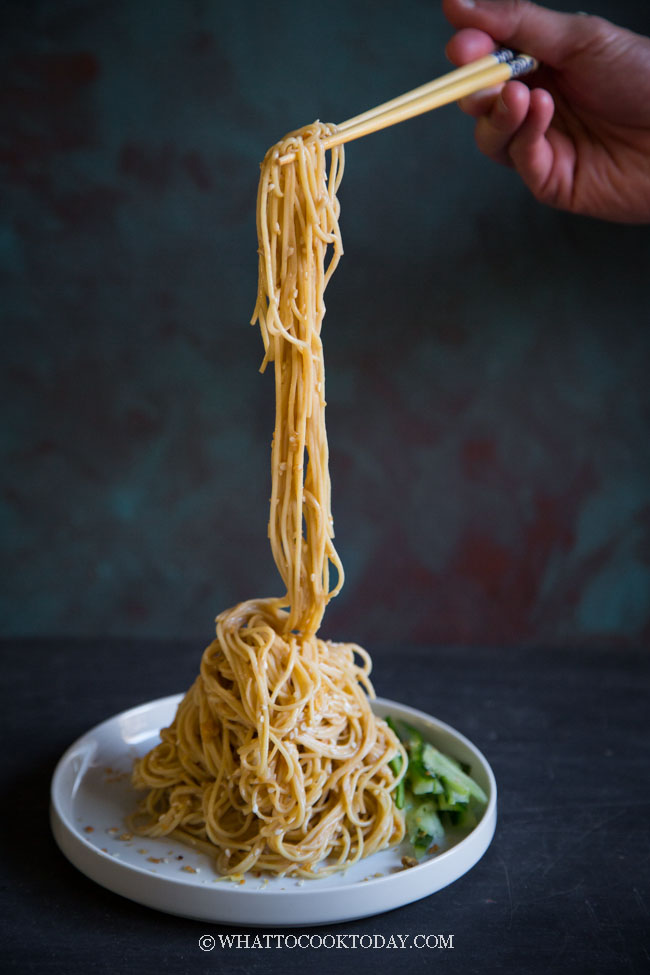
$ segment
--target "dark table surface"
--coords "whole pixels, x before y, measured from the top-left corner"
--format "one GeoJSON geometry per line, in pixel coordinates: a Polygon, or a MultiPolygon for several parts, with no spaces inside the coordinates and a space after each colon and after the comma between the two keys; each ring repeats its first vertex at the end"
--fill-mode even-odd
{"type": "Polygon", "coordinates": [[[72,867],[55,846],[48,824],[49,784],[56,762],[68,745],[94,724],[133,705],[185,689],[195,676],[202,647],[197,643],[87,640],[3,643],[4,718],[9,720],[2,751],[5,817],[1,917],[1,971],[81,973],[237,972],[354,971],[420,972],[443,966],[446,973],[640,973],[650,971],[650,736],[648,732],[650,653],[625,650],[470,650],[403,647],[397,654],[372,648],[377,693],[422,709],[461,730],[484,752],[492,766],[500,789],[496,837],[485,855],[467,875],[432,896],[378,917],[293,933],[346,935],[340,948],[277,948],[216,947],[212,952],[201,952],[198,939],[205,934],[269,934],[268,929],[237,929],[160,914],[99,887],[72,867]],[[411,950],[359,946],[360,935],[384,936],[445,935],[440,946],[411,950]]]}

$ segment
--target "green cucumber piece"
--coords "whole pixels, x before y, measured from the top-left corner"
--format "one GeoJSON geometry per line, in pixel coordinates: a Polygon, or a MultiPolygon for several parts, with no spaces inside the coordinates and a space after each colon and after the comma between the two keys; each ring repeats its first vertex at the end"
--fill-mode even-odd
{"type": "Polygon", "coordinates": [[[398,809],[404,808],[405,802],[405,783],[403,778],[395,788],[394,793],[394,798],[395,804],[398,809]]]}
{"type": "Polygon", "coordinates": [[[442,779],[446,793],[471,796],[475,800],[482,805],[487,804],[487,796],[480,786],[451,759],[441,753],[431,744],[427,743],[423,746],[421,760],[426,770],[442,779]]]}
{"type": "Polygon", "coordinates": [[[424,799],[412,804],[407,808],[406,819],[406,827],[410,841],[417,851],[426,851],[432,844],[441,842],[444,838],[444,830],[438,814],[434,800],[430,799],[424,799]]]}
{"type": "Polygon", "coordinates": [[[410,760],[407,773],[408,782],[414,795],[438,794],[443,793],[444,789],[443,783],[436,776],[431,774],[424,766],[422,762],[417,760],[410,760]]]}
{"type": "Polygon", "coordinates": [[[409,758],[416,760],[420,758],[424,744],[421,734],[412,726],[405,722],[399,721],[389,725],[395,732],[403,743],[409,754],[409,758]]]}

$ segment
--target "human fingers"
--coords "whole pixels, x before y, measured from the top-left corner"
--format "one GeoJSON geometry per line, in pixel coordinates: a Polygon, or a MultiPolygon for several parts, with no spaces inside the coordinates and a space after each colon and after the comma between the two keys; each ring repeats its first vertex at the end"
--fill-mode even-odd
{"type": "Polygon", "coordinates": [[[452,25],[459,30],[470,28],[485,33],[500,43],[529,53],[552,66],[558,66],[574,52],[584,34],[586,18],[576,15],[560,13],[540,6],[527,0],[443,0],[443,12],[452,25]]]}
{"type": "Polygon", "coordinates": [[[474,28],[466,28],[460,30],[450,39],[445,48],[446,55],[453,64],[460,66],[479,59],[493,52],[496,47],[494,40],[489,34],[474,28]]]}
{"type": "Polygon", "coordinates": [[[475,133],[476,142],[482,153],[500,164],[513,165],[513,161],[508,152],[511,142],[524,123],[530,108],[530,91],[522,82],[514,81],[504,85],[501,91],[494,99],[489,111],[478,118],[475,133]]]}
{"type": "MultiPolygon", "coordinates": [[[[475,61],[493,52],[496,46],[492,38],[483,32],[469,28],[460,31],[452,37],[446,46],[445,51],[446,55],[451,62],[460,67],[470,62],[475,61]]],[[[502,83],[465,97],[458,102],[459,107],[466,113],[474,117],[478,117],[488,112],[495,98],[502,88],[502,83]]]]}
{"type": "Polygon", "coordinates": [[[574,154],[569,140],[562,133],[549,131],[554,112],[554,103],[550,94],[544,89],[533,89],[529,94],[529,104],[525,117],[513,135],[505,151],[524,182],[540,201],[557,205],[559,200],[568,200],[573,179],[573,168],[574,154]]]}
{"type": "Polygon", "coordinates": [[[478,119],[488,115],[492,110],[496,100],[502,91],[504,84],[484,89],[460,99],[457,103],[461,110],[466,114],[474,118],[478,119]]]}

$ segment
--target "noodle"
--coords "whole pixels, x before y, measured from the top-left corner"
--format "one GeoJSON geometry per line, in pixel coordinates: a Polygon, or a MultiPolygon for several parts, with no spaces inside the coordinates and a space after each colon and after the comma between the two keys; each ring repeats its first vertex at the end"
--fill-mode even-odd
{"type": "Polygon", "coordinates": [[[388,764],[399,753],[406,768],[405,752],[392,731],[371,712],[370,657],[360,646],[323,641],[316,636],[326,605],[343,585],[343,570],[333,544],[325,412],[323,351],[320,334],[325,308],[323,294],[342,252],[337,191],[343,171],[343,150],[334,148],[328,169],[323,141],[333,128],[316,122],[271,148],[262,163],[258,197],[259,284],[253,323],[259,322],[265,350],[262,370],[274,363],[276,410],[271,462],[272,476],[269,536],[274,559],[286,588],[285,597],[250,600],[218,615],[216,638],[203,653],[199,675],[180,704],[172,725],[161,732],[161,743],[135,764],[132,781],[137,788],[149,790],[129,822],[137,832],[150,836],[175,835],[214,855],[218,871],[229,876],[253,869],[289,876],[318,876],[344,868],[360,858],[401,840],[405,827],[391,795],[399,778],[388,764]],[[294,161],[281,166],[280,157],[291,152],[294,161]],[[330,586],[330,566],[337,572],[336,585],[330,586]]]}

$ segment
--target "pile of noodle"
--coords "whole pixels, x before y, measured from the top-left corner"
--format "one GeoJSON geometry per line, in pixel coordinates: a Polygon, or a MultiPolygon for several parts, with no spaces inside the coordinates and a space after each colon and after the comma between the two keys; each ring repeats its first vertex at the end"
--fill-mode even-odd
{"type": "Polygon", "coordinates": [[[333,545],[321,327],[325,311],[324,291],[342,252],[337,191],[343,168],[343,149],[333,149],[329,165],[323,141],[333,128],[317,123],[289,136],[269,150],[262,165],[258,196],[259,286],[253,322],[259,322],[265,350],[263,365],[274,364],[276,401],[269,536],[273,555],[286,589],[285,597],[249,600],[219,615],[215,639],[203,654],[199,675],[181,703],[171,726],[161,731],[161,743],[135,764],[133,783],[148,792],[130,821],[137,832],[152,837],[174,835],[214,855],[218,871],[229,876],[253,870],[293,876],[315,876],[342,869],[361,858],[401,840],[404,821],[391,796],[398,779],[388,763],[404,750],[390,729],[371,710],[370,658],[359,646],[322,641],[316,634],[327,604],[343,585],[343,570],[333,545]],[[336,585],[330,586],[330,567],[336,569],[336,585]]]}

